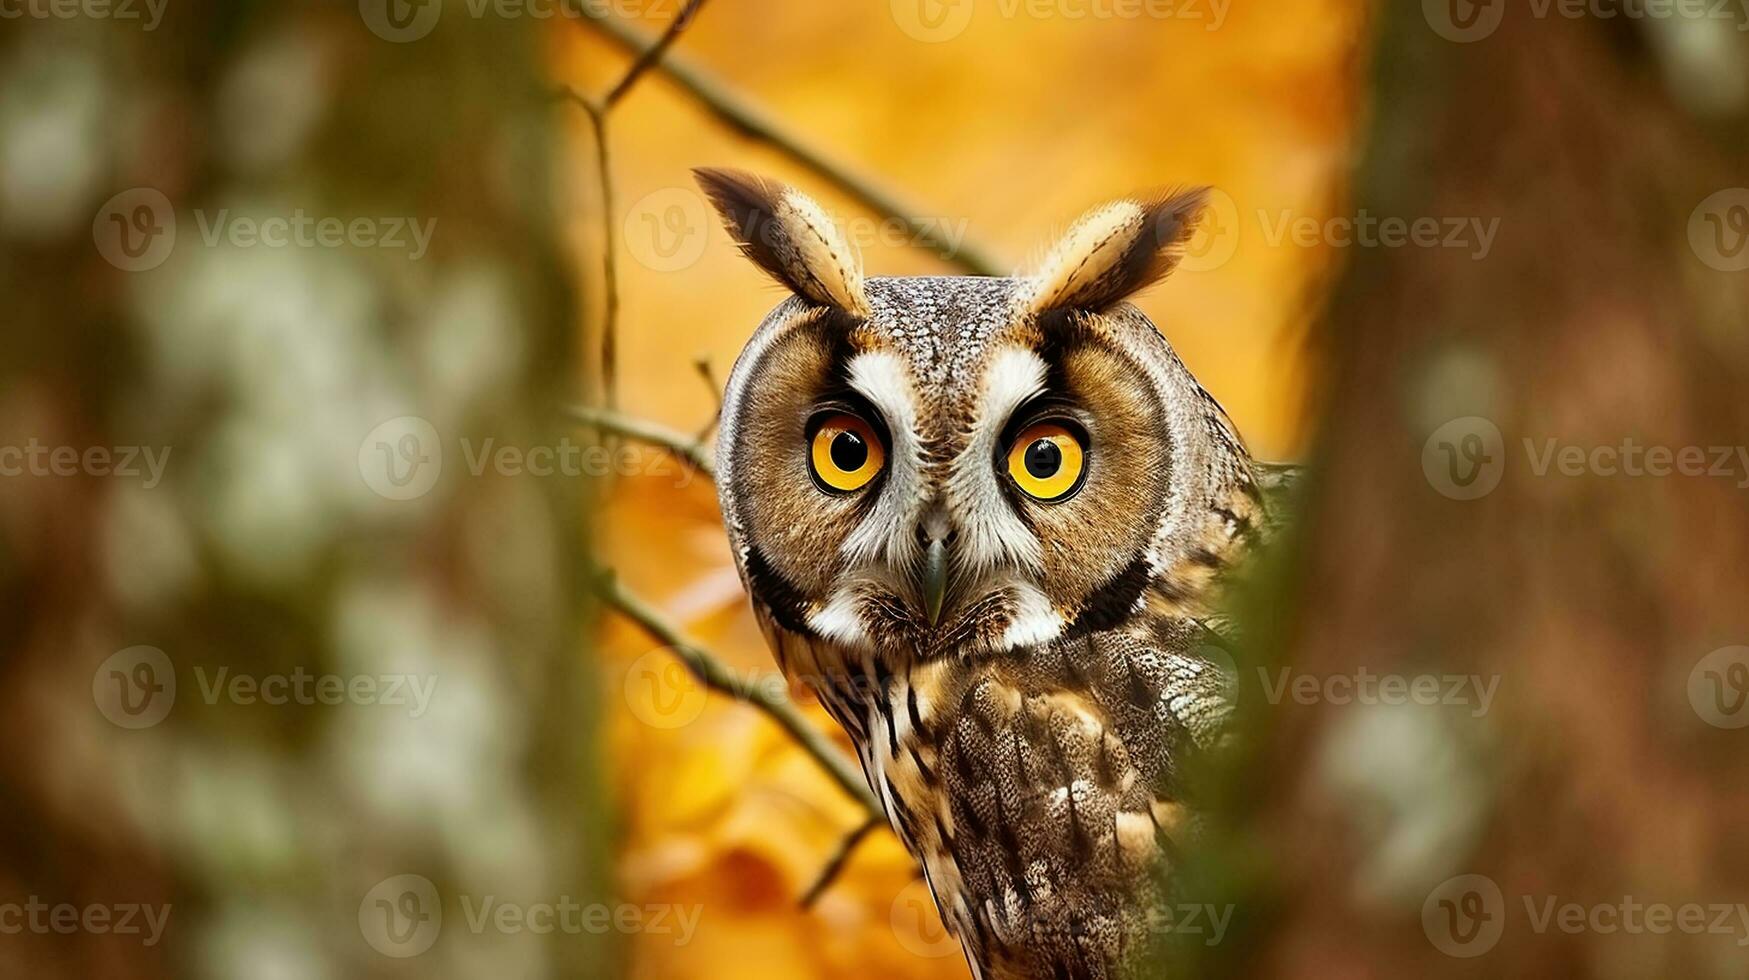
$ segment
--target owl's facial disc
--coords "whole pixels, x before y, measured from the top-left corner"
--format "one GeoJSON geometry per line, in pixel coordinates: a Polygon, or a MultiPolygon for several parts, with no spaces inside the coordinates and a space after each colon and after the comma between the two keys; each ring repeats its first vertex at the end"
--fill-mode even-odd
{"type": "Polygon", "coordinates": [[[859,321],[799,305],[780,308],[770,334],[752,344],[736,372],[746,378],[725,405],[725,512],[743,542],[742,565],[750,590],[777,626],[851,648],[930,656],[975,651],[1003,652],[1110,625],[1136,609],[1155,566],[1154,542],[1168,504],[1172,450],[1149,344],[1164,344],[1146,321],[1107,316],[973,337],[931,324],[953,344],[920,349],[904,337],[905,321],[881,316],[885,281],[868,285],[877,316],[859,321]]]}
{"type": "MultiPolygon", "coordinates": [[[[735,366],[722,409],[719,494],[737,561],[766,623],[861,650],[888,649],[926,656],[974,650],[999,652],[1116,625],[1139,609],[1161,571],[1187,562],[1216,568],[1223,543],[1205,536],[1213,513],[1233,535],[1247,520],[1229,496],[1247,489],[1245,455],[1214,399],[1201,390],[1151,322],[1125,300],[1174,271],[1194,234],[1206,195],[1201,190],[1126,198],[1092,209],[1069,229],[1031,277],[865,277],[855,250],[818,205],[790,187],[743,173],[707,169],[697,175],[743,253],[793,294],[762,323],[735,366]]],[[[1189,596],[1189,587],[1174,579],[1171,594],[1189,596]]]]}

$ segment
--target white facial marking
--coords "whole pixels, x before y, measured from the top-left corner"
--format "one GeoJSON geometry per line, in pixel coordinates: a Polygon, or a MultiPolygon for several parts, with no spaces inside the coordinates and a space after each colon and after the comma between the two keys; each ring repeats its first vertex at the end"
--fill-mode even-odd
{"type": "Polygon", "coordinates": [[[999,567],[1012,567],[1036,573],[1042,571],[1042,546],[1014,512],[998,481],[1002,478],[991,462],[1006,448],[998,445],[1003,429],[1014,410],[1044,388],[1047,367],[1035,352],[1021,347],[1009,347],[995,352],[985,375],[970,438],[964,452],[953,463],[946,491],[961,534],[956,556],[966,572],[975,576],[999,567]]]}
{"type": "Polygon", "coordinates": [[[844,586],[835,591],[827,604],[808,614],[807,621],[810,628],[821,637],[852,649],[864,649],[870,646],[870,640],[864,628],[853,586],[844,586]]]}
{"type": "Polygon", "coordinates": [[[895,568],[911,567],[919,560],[919,550],[912,530],[917,512],[925,502],[922,487],[923,449],[917,426],[916,393],[904,361],[895,353],[876,351],[857,355],[847,364],[851,387],[868,399],[883,416],[892,444],[888,449],[886,484],[869,515],[848,535],[840,551],[852,568],[880,560],[895,568]]]}
{"type": "Polygon", "coordinates": [[[1066,624],[1045,595],[1033,585],[1019,581],[1008,589],[1014,604],[1014,615],[1002,638],[1002,644],[1010,648],[1036,645],[1048,642],[1060,635],[1066,624]]]}

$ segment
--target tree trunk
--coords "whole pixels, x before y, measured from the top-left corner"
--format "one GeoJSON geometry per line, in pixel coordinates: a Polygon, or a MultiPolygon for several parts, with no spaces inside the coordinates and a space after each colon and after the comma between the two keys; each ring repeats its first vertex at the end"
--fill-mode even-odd
{"type": "Polygon", "coordinates": [[[0,457],[0,590],[8,622],[0,671],[0,905],[48,909],[0,942],[0,975],[40,978],[609,975],[613,949],[600,935],[469,929],[469,905],[601,900],[608,878],[591,718],[594,682],[581,655],[580,477],[541,476],[489,452],[563,446],[562,408],[574,398],[576,314],[549,199],[553,122],[569,108],[546,97],[535,18],[468,17],[462,6],[381,2],[145,1],[32,7],[47,13],[0,22],[0,280],[8,351],[0,361],[0,446],[38,454],[0,457]]]}
{"type": "Polygon", "coordinates": [[[1749,891],[1749,729],[1749,496],[1749,406],[1741,396],[1749,379],[1749,213],[1741,84],[1749,57],[1733,22],[1533,17],[1534,5],[1457,3],[1450,9],[1483,18],[1465,33],[1440,4],[1396,3],[1381,13],[1371,137],[1354,187],[1356,215],[1499,221],[1490,248],[1473,229],[1455,246],[1403,247],[1354,248],[1318,331],[1326,362],[1321,429],[1294,541],[1275,571],[1290,601],[1265,604],[1255,648],[1240,659],[1249,714],[1268,727],[1235,793],[1238,920],[1214,961],[1237,976],[1743,976],[1749,924],[1733,909],[1725,932],[1683,906],[1740,902],[1749,891]],[[1408,687],[1421,674],[1440,677],[1437,695],[1408,687]]]}

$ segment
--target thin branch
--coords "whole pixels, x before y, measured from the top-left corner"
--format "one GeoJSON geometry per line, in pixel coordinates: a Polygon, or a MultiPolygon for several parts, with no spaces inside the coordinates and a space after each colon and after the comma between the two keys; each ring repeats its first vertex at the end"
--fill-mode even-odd
{"type": "Polygon", "coordinates": [[[644,73],[659,62],[667,50],[677,39],[703,4],[704,0],[688,0],[680,12],[656,42],[643,51],[619,82],[604,98],[602,104],[605,110],[611,110],[635,84],[644,73]]]}
{"type": "Polygon", "coordinates": [[[882,818],[871,816],[847,835],[843,839],[814,882],[800,900],[800,907],[805,910],[811,908],[840,875],[859,844],[870,832],[886,823],[882,818]]]}
{"type": "MultiPolygon", "coordinates": [[[[946,260],[975,275],[1004,275],[988,251],[965,238],[953,242],[936,224],[916,216],[917,212],[871,180],[832,160],[802,141],[758,108],[681,58],[667,57],[656,67],[717,117],[744,137],[762,142],[779,151],[821,179],[832,184],[882,217],[903,222],[917,244],[925,246],[946,260]]],[[[577,13],[621,46],[636,55],[641,63],[662,41],[652,41],[643,31],[612,18],[595,4],[577,4],[577,13]]]]}
{"type": "Polygon", "coordinates": [[[710,452],[700,440],[653,422],[627,416],[614,411],[583,406],[567,409],[568,417],[582,425],[665,449],[705,477],[714,481],[716,476],[710,452]]]}
{"type": "Polygon", "coordinates": [[[703,5],[704,0],[688,0],[660,38],[646,49],[599,103],[575,88],[567,87],[562,92],[583,109],[592,123],[597,151],[597,174],[600,197],[603,246],[604,308],[600,345],[603,403],[610,409],[617,408],[617,333],[620,302],[617,269],[617,243],[613,225],[616,208],[606,119],[612,109],[648,70],[658,62],[703,5]]]}
{"type": "Polygon", "coordinates": [[[701,444],[719,424],[721,419],[723,390],[716,380],[708,357],[701,356],[695,359],[694,366],[713,398],[713,410],[710,418],[700,430],[695,438],[701,444]]]}
{"type": "Polygon", "coordinates": [[[604,283],[603,318],[600,331],[600,365],[604,405],[610,409],[617,408],[617,328],[620,302],[617,267],[617,238],[614,227],[615,195],[607,130],[607,110],[573,87],[565,87],[561,93],[582,108],[591,122],[596,143],[598,188],[601,201],[601,233],[603,241],[603,271],[604,283]]]}
{"type": "MultiPolygon", "coordinates": [[[[581,407],[572,410],[571,417],[588,426],[665,448],[714,481],[715,473],[701,436],[691,439],[656,424],[617,414],[617,327],[619,308],[617,248],[613,217],[616,211],[606,117],[649,69],[657,65],[706,0],[687,0],[679,13],[656,42],[642,45],[637,58],[615,86],[598,103],[575,88],[566,87],[562,94],[581,107],[591,122],[597,149],[597,172],[602,213],[604,312],[601,334],[601,363],[604,409],[581,407]]],[[[762,685],[734,674],[716,657],[685,639],[656,609],[624,589],[611,574],[600,579],[602,599],[675,653],[702,685],[753,706],[771,718],[849,794],[872,815],[843,844],[803,902],[808,905],[831,883],[859,840],[881,821],[881,806],[851,763],[820,733],[809,724],[788,700],[762,685]]],[[[699,373],[715,388],[707,360],[696,362],[699,373]]]]}
{"type": "Polygon", "coordinates": [[[772,719],[811,756],[846,793],[861,804],[872,816],[882,813],[880,805],[855,767],[829,740],[808,722],[783,694],[773,694],[769,686],[737,675],[712,654],[688,640],[652,606],[621,587],[610,573],[601,577],[598,590],[606,603],[632,620],[654,639],[675,653],[702,685],[755,707],[772,719]]]}

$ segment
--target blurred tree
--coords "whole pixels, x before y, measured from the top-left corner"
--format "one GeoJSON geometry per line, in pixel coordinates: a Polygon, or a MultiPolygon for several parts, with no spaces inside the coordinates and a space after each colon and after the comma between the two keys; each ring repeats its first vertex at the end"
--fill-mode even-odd
{"type": "Polygon", "coordinates": [[[1355,247],[1322,321],[1322,423],[1297,546],[1277,570],[1291,602],[1254,601],[1269,658],[1245,657],[1245,693],[1270,728],[1236,795],[1241,924],[1221,949],[1221,966],[1242,976],[1743,976],[1742,935],[1645,930],[1644,906],[1740,901],[1749,890],[1749,856],[1740,822],[1749,805],[1749,760],[1744,731],[1745,657],[1708,652],[1749,642],[1749,511],[1743,497],[1749,309],[1749,190],[1741,189],[1748,52],[1733,22],[1531,15],[1535,5],[1390,3],[1380,12],[1371,130],[1352,200],[1357,216],[1499,220],[1493,247],[1355,247]],[[1288,668],[1317,682],[1359,675],[1469,675],[1498,691],[1490,706],[1471,688],[1430,708],[1265,694],[1288,668]],[[1639,930],[1607,913],[1572,934],[1542,919],[1551,903],[1640,908],[1639,930]],[[1685,476],[1672,470],[1684,447],[1701,447],[1708,468],[1727,451],[1729,472],[1685,476]],[[1694,58],[1722,66],[1696,99],[1694,58]]]}
{"type": "Polygon", "coordinates": [[[6,297],[6,356],[0,359],[0,448],[43,453],[0,458],[0,593],[9,626],[0,667],[0,901],[9,927],[33,904],[80,910],[71,929],[51,917],[0,936],[0,975],[40,977],[606,976],[615,973],[613,944],[596,927],[539,934],[470,923],[487,899],[523,905],[602,902],[609,882],[591,674],[581,656],[581,494],[585,476],[559,408],[577,400],[576,312],[549,200],[552,118],[533,17],[474,17],[459,3],[142,2],[17,5],[0,24],[0,290],[6,297]],[[114,928],[136,902],[168,916],[161,939],[114,928]]]}

